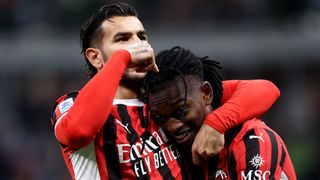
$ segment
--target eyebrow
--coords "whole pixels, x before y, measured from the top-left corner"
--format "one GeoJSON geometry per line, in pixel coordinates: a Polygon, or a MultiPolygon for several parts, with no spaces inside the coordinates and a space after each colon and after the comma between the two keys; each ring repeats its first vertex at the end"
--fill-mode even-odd
{"type": "Polygon", "coordinates": [[[180,98],[178,97],[181,95],[179,95],[172,97],[171,97],[166,94],[162,96],[156,95],[156,97],[151,100],[151,103],[155,105],[158,105],[168,101],[168,100],[172,100],[171,101],[172,104],[176,104],[182,101],[184,101],[180,98]]]}
{"type": "MultiPolygon", "coordinates": [[[[127,36],[132,34],[132,32],[120,32],[116,33],[113,37],[115,39],[121,37],[127,36]]],[[[140,35],[147,35],[147,32],[144,30],[140,30],[142,31],[138,31],[137,34],[140,35]]]]}

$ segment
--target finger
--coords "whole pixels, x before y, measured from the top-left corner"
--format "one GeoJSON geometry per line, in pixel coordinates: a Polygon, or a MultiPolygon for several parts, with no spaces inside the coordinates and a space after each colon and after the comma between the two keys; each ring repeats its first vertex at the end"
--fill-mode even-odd
{"type": "Polygon", "coordinates": [[[157,65],[155,64],[153,64],[152,69],[154,72],[158,73],[159,71],[159,69],[157,65]]]}
{"type": "Polygon", "coordinates": [[[194,164],[199,165],[200,163],[200,157],[197,150],[197,145],[194,141],[193,143],[192,148],[192,160],[194,164]]]}
{"type": "Polygon", "coordinates": [[[200,165],[200,157],[196,152],[192,152],[192,160],[195,165],[200,165]]]}
{"type": "Polygon", "coordinates": [[[152,70],[154,65],[152,64],[151,64],[146,67],[143,66],[143,67],[137,69],[137,72],[147,72],[152,70]]]}

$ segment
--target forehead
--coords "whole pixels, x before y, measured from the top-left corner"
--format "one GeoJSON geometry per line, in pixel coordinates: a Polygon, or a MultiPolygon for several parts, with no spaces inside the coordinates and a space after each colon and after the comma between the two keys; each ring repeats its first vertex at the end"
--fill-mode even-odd
{"type": "Polygon", "coordinates": [[[158,106],[164,104],[164,103],[168,104],[173,104],[180,100],[183,100],[185,96],[185,88],[182,82],[181,81],[174,83],[170,83],[170,85],[165,87],[165,88],[156,92],[152,93],[150,93],[149,97],[149,101],[150,105],[154,106],[158,106]]]}
{"type": "Polygon", "coordinates": [[[174,80],[169,82],[165,88],[155,92],[149,94],[149,100],[150,110],[153,112],[158,113],[162,112],[171,111],[173,107],[182,105],[185,101],[185,94],[188,100],[189,99],[194,99],[199,89],[198,87],[199,87],[200,82],[194,78],[187,76],[185,77],[186,83],[186,87],[184,84],[182,79],[174,80]],[[186,90],[187,87],[187,92],[186,90]]]}
{"type": "Polygon", "coordinates": [[[144,28],[142,24],[138,18],[134,16],[116,16],[104,21],[101,26],[103,28],[105,36],[109,37],[113,37],[116,34],[120,32],[130,32],[135,33],[140,31],[144,31],[144,28]]]}

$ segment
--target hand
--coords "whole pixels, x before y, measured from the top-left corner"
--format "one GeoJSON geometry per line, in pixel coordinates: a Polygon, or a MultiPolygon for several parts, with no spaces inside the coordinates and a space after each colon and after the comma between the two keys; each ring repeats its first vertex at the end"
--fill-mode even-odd
{"type": "Polygon", "coordinates": [[[192,159],[194,164],[199,165],[201,164],[203,160],[207,160],[207,159],[216,155],[220,152],[224,145],[224,135],[220,133],[220,132],[205,124],[203,124],[200,129],[195,138],[192,147],[192,159]]]}
{"type": "Polygon", "coordinates": [[[150,44],[149,44],[146,42],[141,42],[129,46],[125,48],[124,49],[128,51],[130,53],[131,57],[131,64],[128,66],[133,67],[137,68],[137,72],[146,72],[151,70],[155,72],[159,72],[159,70],[155,62],[155,58],[154,54],[153,49],[150,44]]]}

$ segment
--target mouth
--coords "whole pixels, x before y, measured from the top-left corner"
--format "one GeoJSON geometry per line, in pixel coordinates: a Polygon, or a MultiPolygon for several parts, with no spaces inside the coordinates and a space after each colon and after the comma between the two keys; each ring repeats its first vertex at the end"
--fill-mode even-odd
{"type": "Polygon", "coordinates": [[[190,141],[191,138],[193,133],[192,132],[190,129],[186,129],[186,130],[181,131],[178,133],[173,134],[173,138],[174,137],[176,142],[180,144],[186,143],[186,142],[190,141]]]}

